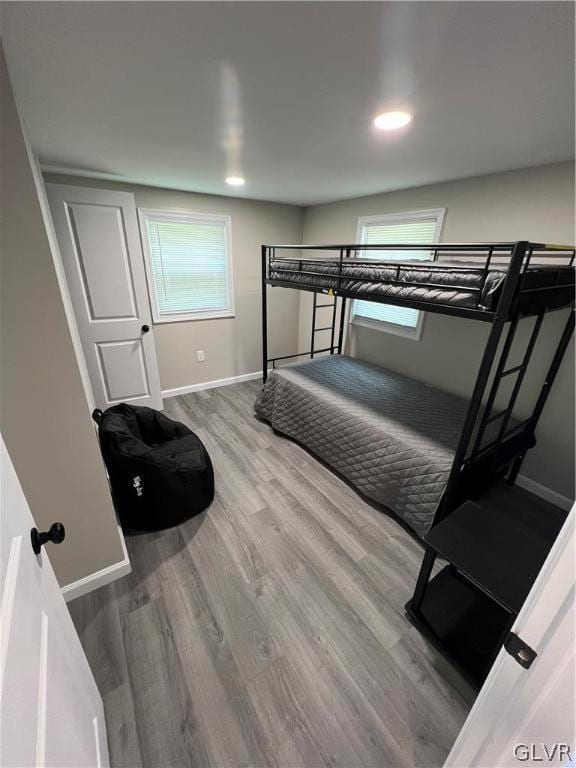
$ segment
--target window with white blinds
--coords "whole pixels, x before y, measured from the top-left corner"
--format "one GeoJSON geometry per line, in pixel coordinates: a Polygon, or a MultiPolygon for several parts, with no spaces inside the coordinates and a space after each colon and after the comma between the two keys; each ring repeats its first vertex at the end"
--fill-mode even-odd
{"type": "Polygon", "coordinates": [[[140,217],[154,319],[156,323],[227,316],[233,314],[233,304],[230,250],[230,221],[228,217],[160,211],[140,210],[140,217]]]}
{"type": "MultiPolygon", "coordinates": [[[[359,222],[360,243],[365,244],[383,244],[406,243],[423,244],[436,242],[440,239],[441,225],[444,209],[361,218],[359,222]]],[[[356,300],[353,309],[354,319],[372,321],[376,324],[381,323],[383,328],[411,336],[415,336],[420,322],[420,311],[410,308],[356,300]]],[[[434,253],[418,250],[413,251],[369,250],[361,257],[383,260],[431,260],[434,253]]]]}

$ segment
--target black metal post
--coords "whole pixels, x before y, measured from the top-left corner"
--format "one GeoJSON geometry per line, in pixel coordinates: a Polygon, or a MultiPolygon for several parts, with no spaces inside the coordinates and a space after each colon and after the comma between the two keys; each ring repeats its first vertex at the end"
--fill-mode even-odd
{"type": "Polygon", "coordinates": [[[330,350],[331,356],[334,352],[334,342],[336,323],[337,303],[338,301],[337,296],[334,296],[334,303],[332,313],[331,331],[330,350]]]}
{"type": "Polygon", "coordinates": [[[261,247],[261,279],[262,301],[262,359],[263,381],[265,383],[267,379],[267,366],[268,362],[267,353],[267,286],[266,282],[267,264],[267,246],[263,245],[261,247]]]}
{"type": "Polygon", "coordinates": [[[511,307],[515,297],[523,261],[529,245],[527,241],[519,241],[513,246],[510,263],[507,271],[503,290],[501,294],[479,368],[469,407],[460,437],[445,492],[440,506],[434,518],[434,524],[446,517],[452,510],[452,505],[459,475],[465,459],[481,405],[485,389],[490,376],[501,335],[510,312],[511,307]]]}
{"type": "Polygon", "coordinates": [[[525,457],[525,451],[516,457],[513,462],[507,481],[508,485],[514,485],[516,481],[519,472],[525,457]]]}
{"type": "Polygon", "coordinates": [[[432,547],[427,546],[425,552],[413,596],[410,602],[410,609],[415,612],[419,611],[432,570],[436,557],[436,553],[432,547]]]}
{"type": "Polygon", "coordinates": [[[346,310],[346,297],[341,297],[340,314],[340,325],[339,329],[338,350],[338,354],[342,354],[343,339],[344,333],[345,318],[346,310]]]}
{"type": "Polygon", "coordinates": [[[311,336],[310,357],[314,359],[315,334],[316,311],[317,307],[317,294],[315,291],[313,294],[312,325],[311,330],[311,336]]]}
{"type": "MultiPolygon", "coordinates": [[[[339,257],[339,268],[338,272],[337,287],[339,291],[342,287],[343,261],[344,255],[344,250],[340,248],[339,257]]],[[[346,258],[349,259],[351,253],[350,249],[346,249],[346,258]]]]}

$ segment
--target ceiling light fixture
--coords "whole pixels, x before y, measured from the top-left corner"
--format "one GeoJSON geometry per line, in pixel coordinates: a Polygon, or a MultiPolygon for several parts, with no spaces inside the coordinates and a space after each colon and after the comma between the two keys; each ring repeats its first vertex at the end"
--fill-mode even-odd
{"type": "Polygon", "coordinates": [[[226,183],[231,186],[237,186],[239,187],[244,185],[245,183],[245,179],[241,177],[237,176],[230,176],[225,179],[226,183]]]}
{"type": "Polygon", "coordinates": [[[409,124],[414,117],[409,113],[401,111],[392,111],[380,114],[374,118],[374,124],[378,129],[387,131],[401,128],[409,124]]]}

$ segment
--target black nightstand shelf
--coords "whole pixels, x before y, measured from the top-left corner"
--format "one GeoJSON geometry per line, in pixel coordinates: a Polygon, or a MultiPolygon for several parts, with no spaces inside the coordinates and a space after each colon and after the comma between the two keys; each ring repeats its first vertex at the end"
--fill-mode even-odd
{"type": "Polygon", "coordinates": [[[467,502],[429,531],[425,538],[427,546],[414,597],[405,605],[408,617],[425,635],[461,672],[475,687],[481,685],[525,600],[567,515],[555,508],[547,515],[534,505],[523,504],[521,497],[519,502],[493,506],[467,502]],[[438,555],[448,561],[448,565],[430,579],[433,566],[438,555]]]}

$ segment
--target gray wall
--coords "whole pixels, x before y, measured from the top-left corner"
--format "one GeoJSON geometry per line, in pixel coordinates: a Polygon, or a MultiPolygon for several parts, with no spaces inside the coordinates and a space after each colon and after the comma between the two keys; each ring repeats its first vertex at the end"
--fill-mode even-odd
{"type": "Polygon", "coordinates": [[[0,210],[2,223],[1,242],[0,428],[37,525],[44,530],[54,521],[61,521],[66,527],[66,540],[59,546],[48,545],[50,558],[60,584],[67,585],[124,559],[123,549],[85,393],[71,337],[31,165],[2,56],[0,51],[0,84],[2,113],[0,210]]]}
{"type": "MultiPolygon", "coordinates": [[[[235,298],[235,317],[156,324],[154,330],[162,390],[166,390],[254,372],[261,369],[260,247],[263,243],[301,242],[303,211],[294,206],[183,192],[76,177],[46,174],[45,181],[126,191],[134,193],[137,207],[231,215],[231,233],[235,298]],[[198,363],[196,352],[199,348],[205,350],[205,362],[198,363]]],[[[297,342],[299,300],[298,293],[293,291],[277,291],[269,328],[270,356],[288,354],[294,351],[297,342]]]]}
{"type": "MultiPolygon", "coordinates": [[[[574,177],[572,163],[563,163],[366,197],[309,208],[305,211],[303,243],[354,242],[359,216],[446,207],[443,241],[479,241],[529,239],[543,242],[574,243],[574,177]]],[[[452,392],[470,395],[488,328],[482,323],[438,315],[428,314],[425,319],[421,341],[414,341],[377,330],[352,326],[350,335],[351,351],[360,358],[377,363],[452,392]]],[[[560,371],[538,429],[538,444],[528,455],[522,470],[523,474],[563,495],[574,499],[574,343],[560,371]]],[[[563,311],[548,315],[518,407],[518,413],[526,415],[534,401],[567,313],[563,311]]],[[[310,295],[301,293],[300,349],[308,349],[310,295]]],[[[518,342],[525,342],[526,330],[533,321],[525,320],[518,342]]]]}

